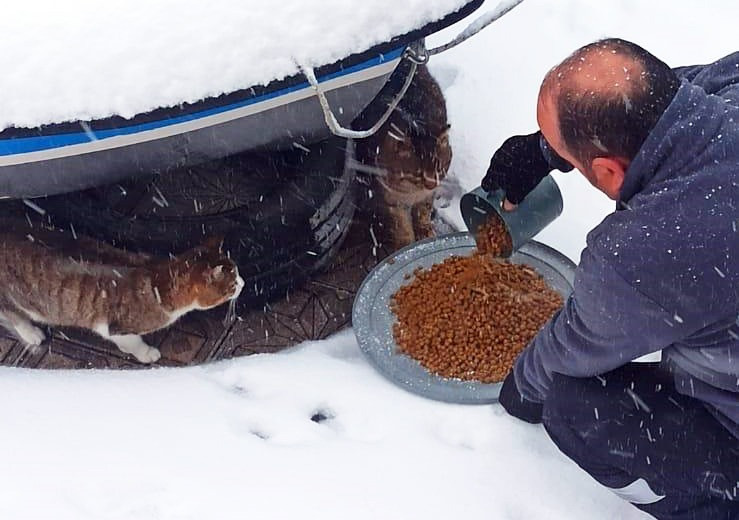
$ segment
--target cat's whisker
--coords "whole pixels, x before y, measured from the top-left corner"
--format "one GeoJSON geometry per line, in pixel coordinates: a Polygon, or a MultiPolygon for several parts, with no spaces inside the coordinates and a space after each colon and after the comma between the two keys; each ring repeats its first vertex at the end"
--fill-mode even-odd
{"type": "Polygon", "coordinates": [[[404,136],[401,136],[397,135],[390,131],[388,131],[387,134],[389,136],[397,141],[402,142],[406,141],[405,140],[404,136]]]}
{"type": "Polygon", "coordinates": [[[379,245],[378,241],[376,237],[372,226],[370,224],[369,229],[369,231],[371,236],[372,242],[373,240],[374,247],[378,247],[379,245]]]}
{"type": "MultiPolygon", "coordinates": [[[[403,141],[406,135],[401,129],[401,128],[397,126],[394,122],[390,122],[390,126],[394,131],[397,135],[399,135],[403,137],[403,139],[398,139],[402,141],[403,141]]],[[[395,138],[395,136],[391,135],[388,131],[388,135],[390,135],[395,138]]]]}
{"type": "Polygon", "coordinates": [[[369,165],[362,163],[354,159],[350,159],[348,162],[348,166],[357,171],[380,177],[385,177],[389,174],[387,169],[369,165]]]}
{"type": "Polygon", "coordinates": [[[236,313],[236,304],[237,298],[232,298],[229,302],[226,314],[223,321],[224,326],[229,324],[235,321],[236,313]]]}
{"type": "Polygon", "coordinates": [[[394,191],[394,188],[388,184],[386,180],[384,179],[377,178],[377,182],[387,191],[394,191]]]}

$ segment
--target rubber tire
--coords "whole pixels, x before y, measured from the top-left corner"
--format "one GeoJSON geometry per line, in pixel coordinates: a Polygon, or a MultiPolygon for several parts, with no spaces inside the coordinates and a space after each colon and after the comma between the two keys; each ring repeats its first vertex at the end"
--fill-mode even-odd
{"type": "Polygon", "coordinates": [[[175,254],[201,243],[209,236],[223,236],[225,246],[239,266],[240,272],[246,283],[240,301],[253,306],[277,297],[304,282],[310,275],[326,266],[339,248],[349,228],[355,209],[354,171],[348,166],[353,155],[353,143],[337,138],[332,138],[320,143],[286,152],[247,153],[134,181],[67,194],[37,199],[54,225],[96,238],[126,249],[163,255],[175,254]]]}

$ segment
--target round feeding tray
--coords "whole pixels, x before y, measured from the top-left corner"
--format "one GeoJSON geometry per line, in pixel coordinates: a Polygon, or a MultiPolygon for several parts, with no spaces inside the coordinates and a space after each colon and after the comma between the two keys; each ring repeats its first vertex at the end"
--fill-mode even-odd
{"type": "MultiPolygon", "coordinates": [[[[375,267],[363,282],[354,301],[352,321],[360,349],[376,369],[391,381],[409,391],[431,399],[462,404],[483,404],[497,402],[501,383],[489,384],[441,377],[430,372],[414,359],[399,352],[391,331],[396,319],[389,306],[392,295],[403,285],[410,283],[405,277],[419,267],[428,268],[452,256],[470,256],[476,249],[473,236],[467,232],[452,234],[420,241],[396,252],[375,267]]],[[[531,241],[524,245],[509,258],[511,262],[529,266],[542,275],[552,288],[566,298],[572,290],[575,264],[559,252],[539,242],[531,241]]]]}

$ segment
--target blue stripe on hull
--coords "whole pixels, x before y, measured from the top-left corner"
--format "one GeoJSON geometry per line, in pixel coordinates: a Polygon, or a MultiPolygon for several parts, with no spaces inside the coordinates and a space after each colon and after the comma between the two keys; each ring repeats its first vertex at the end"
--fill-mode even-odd
{"type": "MultiPolygon", "coordinates": [[[[45,150],[130,134],[161,128],[225,112],[258,103],[310,87],[307,81],[296,85],[220,107],[162,120],[119,128],[86,132],[78,132],[45,136],[6,139],[0,141],[0,156],[6,156],[45,150]]],[[[348,75],[399,58],[405,47],[402,47],[378,56],[379,57],[318,78],[322,82],[348,75]]]]}

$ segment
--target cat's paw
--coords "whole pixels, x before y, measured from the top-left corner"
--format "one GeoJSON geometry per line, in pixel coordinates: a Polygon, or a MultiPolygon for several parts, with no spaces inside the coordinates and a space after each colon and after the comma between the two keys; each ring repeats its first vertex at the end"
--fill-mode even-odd
{"type": "Polygon", "coordinates": [[[46,340],[46,336],[41,329],[31,324],[24,324],[26,323],[16,326],[16,331],[22,342],[29,346],[39,346],[46,340]]]}
{"type": "Polygon", "coordinates": [[[157,361],[161,358],[161,354],[158,349],[150,346],[138,335],[114,335],[110,336],[103,336],[115,343],[122,352],[133,355],[140,363],[153,363],[157,361]]]}
{"type": "Polygon", "coordinates": [[[145,348],[143,347],[135,352],[131,352],[137,360],[142,363],[153,363],[157,361],[161,358],[161,352],[156,348],[145,345],[145,348]]]}

